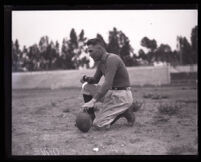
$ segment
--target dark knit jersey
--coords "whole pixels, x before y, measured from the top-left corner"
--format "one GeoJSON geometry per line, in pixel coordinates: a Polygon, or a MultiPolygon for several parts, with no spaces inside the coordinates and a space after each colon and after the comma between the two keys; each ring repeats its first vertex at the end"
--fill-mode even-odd
{"type": "Polygon", "coordinates": [[[105,95],[107,91],[113,87],[128,87],[130,86],[130,82],[128,72],[125,65],[123,61],[118,55],[109,53],[110,54],[106,53],[108,54],[103,55],[100,62],[98,63],[96,71],[94,75],[88,83],[94,84],[99,82],[100,79],[104,74],[105,80],[103,84],[94,98],[98,100],[105,95]]]}

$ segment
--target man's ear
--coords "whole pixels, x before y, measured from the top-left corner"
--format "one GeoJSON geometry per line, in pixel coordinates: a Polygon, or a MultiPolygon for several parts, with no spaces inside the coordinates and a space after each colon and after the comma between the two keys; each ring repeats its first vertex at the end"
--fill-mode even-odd
{"type": "Polygon", "coordinates": [[[100,44],[99,46],[98,44],[97,49],[102,50],[103,50],[103,48],[100,44]]]}

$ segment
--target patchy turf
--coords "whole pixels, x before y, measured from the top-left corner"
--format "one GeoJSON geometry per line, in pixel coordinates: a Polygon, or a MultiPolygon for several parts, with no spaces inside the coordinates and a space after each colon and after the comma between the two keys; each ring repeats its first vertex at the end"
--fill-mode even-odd
{"type": "Polygon", "coordinates": [[[110,130],[102,130],[98,131],[93,128],[87,133],[80,132],[75,126],[75,116],[81,109],[83,102],[82,97],[78,88],[60,89],[50,90],[46,89],[24,90],[13,90],[12,95],[12,154],[15,155],[170,155],[185,154],[194,155],[198,153],[197,108],[197,87],[190,85],[184,85],[180,86],[146,87],[132,87],[133,96],[135,101],[144,102],[143,106],[135,113],[136,117],[136,121],[133,127],[127,127],[125,118],[120,119],[112,126],[110,130]]]}

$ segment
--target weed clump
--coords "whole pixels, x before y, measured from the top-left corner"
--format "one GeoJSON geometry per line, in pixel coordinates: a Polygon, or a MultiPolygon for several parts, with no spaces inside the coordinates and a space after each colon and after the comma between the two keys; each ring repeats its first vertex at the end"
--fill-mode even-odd
{"type": "Polygon", "coordinates": [[[144,103],[145,102],[135,101],[133,103],[132,102],[133,112],[137,112],[142,106],[144,103]]]}
{"type": "Polygon", "coordinates": [[[168,115],[174,115],[178,114],[179,111],[181,107],[182,106],[174,103],[173,104],[169,103],[161,103],[157,108],[159,113],[161,114],[168,115]]]}
{"type": "Polygon", "coordinates": [[[150,93],[148,94],[144,94],[143,97],[145,98],[149,98],[155,100],[161,99],[165,99],[169,97],[166,95],[154,94],[150,93]]]}

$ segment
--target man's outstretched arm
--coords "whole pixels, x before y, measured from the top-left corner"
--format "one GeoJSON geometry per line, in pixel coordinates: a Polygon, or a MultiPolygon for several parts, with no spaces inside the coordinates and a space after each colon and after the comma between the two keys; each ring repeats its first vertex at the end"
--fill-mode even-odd
{"type": "Polygon", "coordinates": [[[100,69],[97,68],[95,73],[93,77],[89,77],[85,75],[84,75],[82,79],[83,81],[88,83],[91,84],[97,84],[100,80],[100,79],[102,76],[102,71],[101,73],[100,69]]]}

